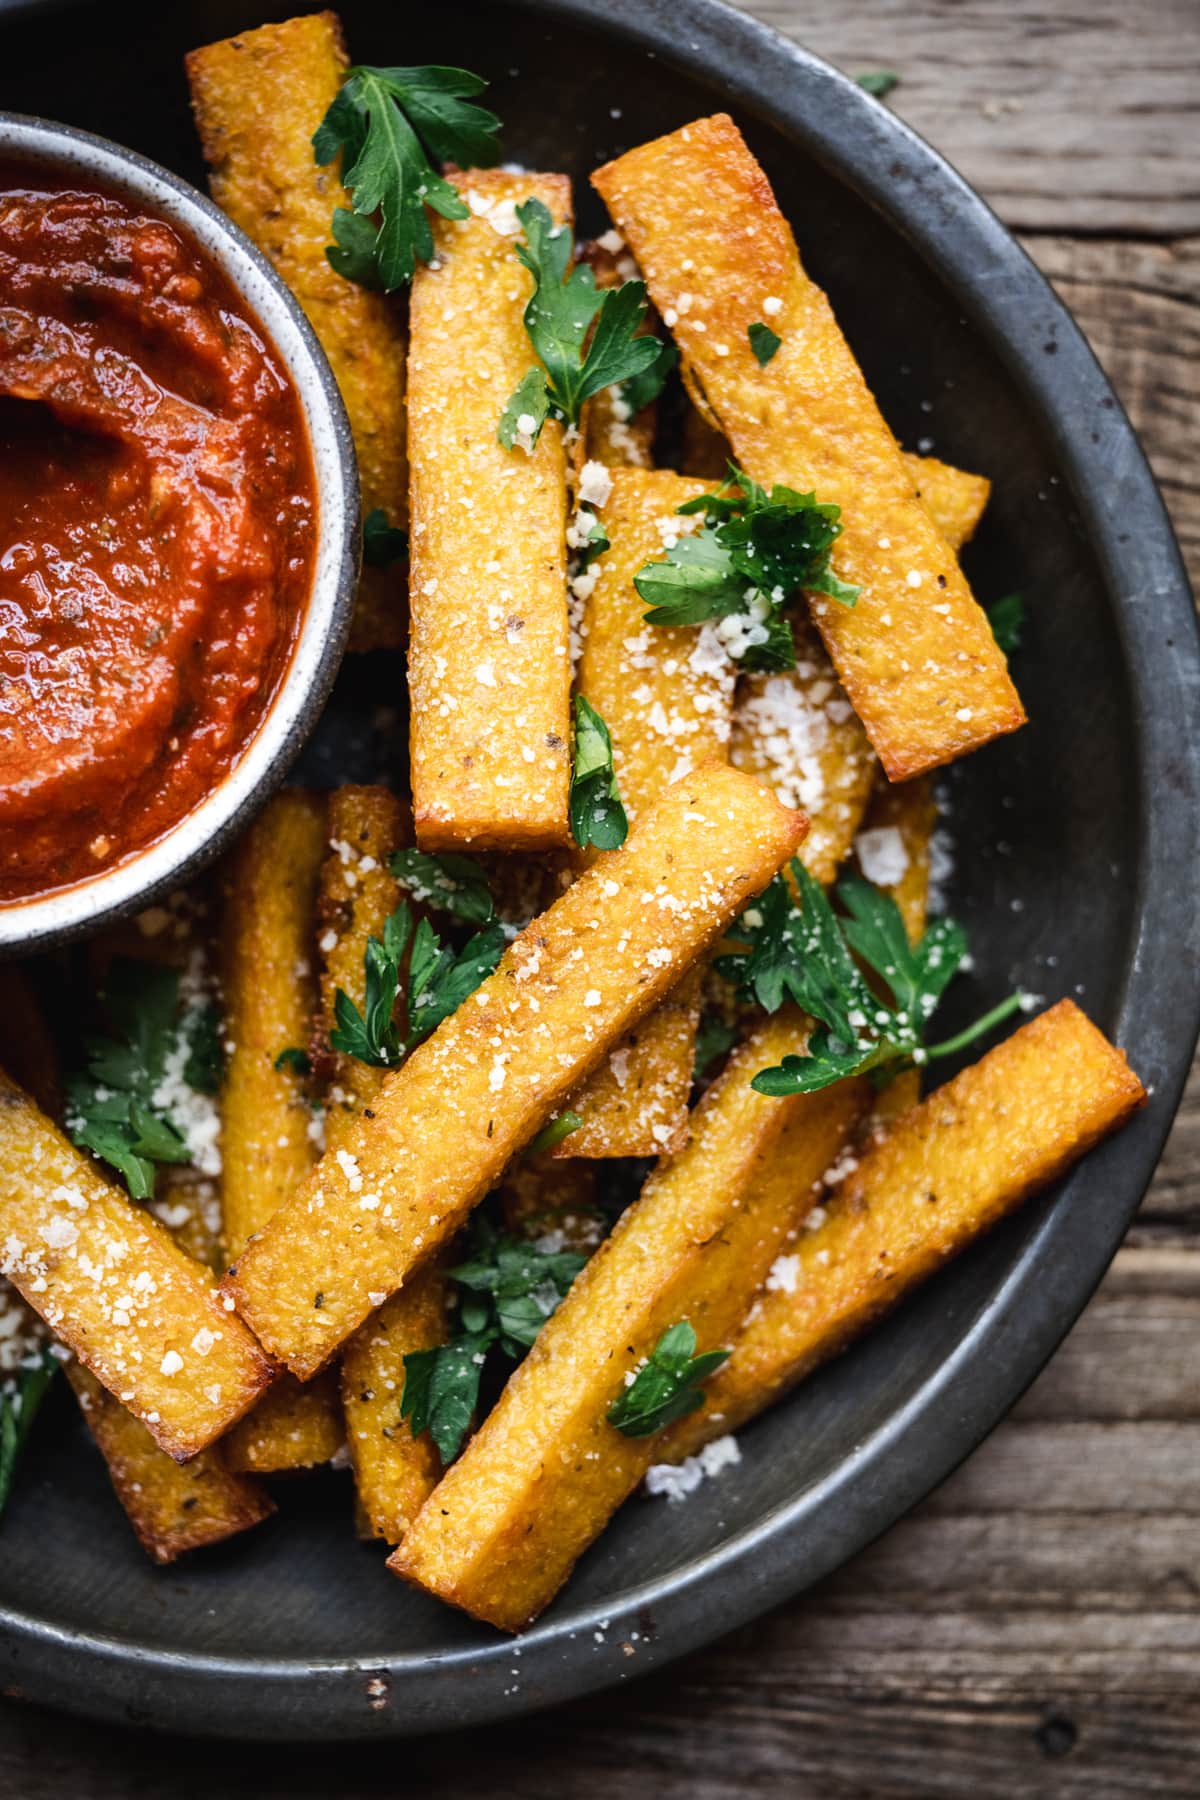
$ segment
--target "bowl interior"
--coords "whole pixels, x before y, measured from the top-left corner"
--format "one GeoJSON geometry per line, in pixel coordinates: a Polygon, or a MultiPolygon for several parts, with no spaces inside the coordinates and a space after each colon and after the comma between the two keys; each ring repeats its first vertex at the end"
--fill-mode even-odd
{"type": "Polygon", "coordinates": [[[309,594],[292,633],[266,708],[230,766],[198,804],[137,852],[85,880],[0,906],[0,954],[65,940],[110,919],[127,915],[195,872],[225,844],[286,772],[329,693],[349,626],[358,556],[358,484],[348,424],[337,386],[301,310],[266,262],[217,209],[151,155],[128,155],[113,142],[121,131],[120,115],[110,115],[92,137],[72,118],[56,120],[75,128],[65,132],[29,117],[0,118],[0,167],[18,179],[26,168],[34,179],[101,189],[170,222],[225,274],[253,325],[267,337],[296,390],[308,440],[318,505],[309,594]]]}
{"type": "MultiPolygon", "coordinates": [[[[1055,454],[1053,428],[901,230],[758,115],[751,93],[732,96],[733,67],[703,84],[630,46],[519,6],[463,4],[449,12],[347,0],[340,8],[356,61],[463,61],[493,80],[489,101],[505,121],[506,154],[530,165],[570,169],[581,228],[602,224],[586,172],[619,149],[729,103],[767,167],[812,273],[827,288],[891,424],[904,444],[990,474],[996,486],[985,524],[964,561],[986,603],[1018,587],[1027,597],[1028,631],[1013,666],[1033,723],[955,770],[946,782],[956,854],[949,903],[971,930],[977,970],[954,991],[956,1015],[1001,996],[1016,979],[1051,999],[1074,994],[1101,1026],[1114,1027],[1132,956],[1143,828],[1138,729],[1112,604],[1055,454]]],[[[642,1584],[685,1573],[804,1494],[820,1495],[851,1466],[864,1440],[895,1424],[941,1374],[1014,1273],[1056,1201],[1039,1202],[925,1290],[882,1329],[741,1435],[743,1462],[666,1515],[664,1502],[630,1504],[595,1548],[516,1664],[490,1633],[402,1588],[382,1571],[382,1555],[353,1541],[348,1478],[329,1474],[287,1493],[279,1523],[181,1569],[157,1574],[143,1560],[65,1403],[45,1423],[4,1529],[0,1603],[70,1633],[125,1640],[181,1657],[377,1663],[411,1655],[475,1670],[475,1688],[414,1684],[411,1715],[385,1728],[448,1722],[577,1690],[592,1683],[588,1658],[609,1661],[596,1616],[617,1612],[642,1584]],[[500,1667],[520,1677],[520,1694],[501,1702],[500,1667]]],[[[35,108],[126,139],[196,181],[203,179],[178,59],[186,48],[286,12],[284,8],[188,0],[170,8],[130,5],[116,28],[106,8],[11,26],[0,65],[0,104],[35,108]]],[[[344,670],[305,765],[315,780],[369,778],[400,753],[394,708],[400,665],[382,658],[344,670]]],[[[357,1700],[321,1716],[327,1730],[381,1729],[357,1700]]],[[[793,1544],[797,1582],[832,1556],[793,1544]]],[[[228,1729],[287,1729],[263,1724],[246,1702],[228,1729]]],[[[1089,1180],[1103,1192],[1110,1168],[1102,1151],[1089,1166],[1089,1180]]],[[[644,1617],[640,1648],[650,1652],[664,1613],[644,1617]]],[[[314,1729],[296,1707],[290,1728],[314,1729]]]]}

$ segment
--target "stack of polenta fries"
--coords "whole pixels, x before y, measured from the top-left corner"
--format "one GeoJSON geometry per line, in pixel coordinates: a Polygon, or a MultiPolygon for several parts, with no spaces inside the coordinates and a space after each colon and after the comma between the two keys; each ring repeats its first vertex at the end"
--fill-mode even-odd
{"type": "MultiPolygon", "coordinates": [[[[398,1575],[505,1630],[529,1624],[651,1465],[678,1463],[755,1416],[953,1255],[1128,1118],[1145,1096],[1124,1058],[1069,1000],[1048,1008],[922,1101],[923,1042],[922,1025],[965,948],[945,921],[926,931],[934,805],[928,773],[1023,723],[1006,661],[957,561],[987,502],[987,479],[900,451],[737,126],[720,114],[627,153],[592,176],[615,224],[572,265],[572,192],[566,176],[467,165],[429,99],[477,92],[460,70],[348,70],[336,17],[323,12],[196,50],[187,68],[215,198],[272,260],[311,318],[341,385],[359,454],[369,546],[351,647],[362,654],[407,644],[412,767],[386,786],[279,794],[248,832],[224,874],[220,915],[182,904],[93,949],[98,985],[117,959],[176,971],[208,956],[221,1037],[219,1221],[205,1210],[214,1181],[169,1148],[147,1207],[98,1167],[155,1155],[142,1114],[112,1151],[107,1089],[59,1128],[56,1074],[29,996],[10,1002],[0,1103],[0,1269],[68,1353],[67,1372],[138,1537],[159,1561],[243,1530],[274,1509],[261,1477],[350,1457],[361,1533],[386,1540],[398,1575]],[[739,578],[730,545],[762,561],[767,530],[824,532],[794,593],[739,578]],[[653,467],[659,399],[674,356],[652,331],[669,331],[688,399],[675,467],[653,467]],[[395,101],[409,164],[366,180],[374,108],[395,101]],[[634,1194],[612,1224],[612,1168],[634,1194]],[[691,594],[691,614],[660,603],[669,582],[691,594]],[[857,857],[861,878],[822,895],[857,857]]],[[[487,115],[459,134],[478,153],[487,115]]]]}

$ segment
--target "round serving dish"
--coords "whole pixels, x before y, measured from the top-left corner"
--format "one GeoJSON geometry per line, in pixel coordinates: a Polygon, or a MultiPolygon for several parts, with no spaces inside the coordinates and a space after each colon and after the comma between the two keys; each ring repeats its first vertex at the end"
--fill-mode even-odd
{"type": "Polygon", "coordinates": [[[271,341],[298,394],[312,456],[318,519],[311,589],[285,669],[262,720],[226,774],[179,822],[141,850],[87,879],[28,899],[0,903],[0,954],[24,954],[62,942],[136,910],[183,882],[222,850],[284,775],[319,716],[333,683],[349,627],[358,565],[358,492],[356,464],[346,413],[326,359],[297,302],[263,256],[215,205],[184,180],[138,153],[69,126],[13,113],[0,113],[0,162],[112,193],[168,221],[199,246],[223,274],[271,341]]]}
{"type": "MultiPolygon", "coordinates": [[[[958,857],[950,904],[970,929],[978,967],[958,1002],[964,1017],[1018,980],[1053,999],[1071,993],[1126,1050],[1154,1094],[1145,1112],[1073,1175],[962,1258],[858,1346],[741,1434],[742,1461],[678,1506],[635,1502],[622,1511],[549,1613],[515,1646],[394,1581],[376,1548],[354,1542],[347,1477],[332,1473],[290,1489],[280,1519],[259,1533],[163,1574],[144,1562],[66,1405],[41,1428],[0,1537],[0,1677],[7,1689],[80,1711],[172,1729],[287,1739],[384,1736],[479,1724],[632,1678],[746,1620],[826,1574],[894,1521],[978,1443],[1036,1374],[1094,1290],[1150,1178],[1182,1089],[1200,1010],[1200,948],[1193,885],[1200,840],[1200,657],[1190,599],[1166,515],[1133,432],[1069,314],[981,200],[897,119],[828,67],[715,0],[482,0],[404,16],[376,0],[347,0],[341,9],[353,56],[372,63],[462,60],[491,78],[509,157],[573,174],[583,229],[602,224],[585,175],[617,150],[722,106],[732,110],[765,163],[812,272],[825,286],[901,439],[993,476],[995,495],[966,567],[985,601],[1021,586],[1028,596],[1028,637],[1013,666],[1032,724],[957,768],[948,782],[958,857]]],[[[201,177],[178,60],[183,50],[260,21],[255,0],[184,0],[172,7],[84,8],[3,26],[0,105],[21,90],[201,177]]],[[[403,746],[363,737],[364,721],[400,677],[384,658],[345,669],[309,753],[308,770],[327,779],[367,779],[403,746]]]]}

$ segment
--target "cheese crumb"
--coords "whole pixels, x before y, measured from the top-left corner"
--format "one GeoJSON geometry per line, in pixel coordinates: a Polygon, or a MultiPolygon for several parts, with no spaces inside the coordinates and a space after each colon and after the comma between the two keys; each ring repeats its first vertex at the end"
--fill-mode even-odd
{"type": "Polygon", "coordinates": [[[704,1446],[696,1456],[687,1457],[682,1463],[653,1465],[648,1469],[645,1479],[645,1491],[652,1496],[664,1495],[670,1502],[678,1502],[686,1498],[700,1486],[704,1479],[714,1477],[727,1468],[738,1465],[741,1461],[740,1449],[734,1436],[726,1435],[704,1446]]]}

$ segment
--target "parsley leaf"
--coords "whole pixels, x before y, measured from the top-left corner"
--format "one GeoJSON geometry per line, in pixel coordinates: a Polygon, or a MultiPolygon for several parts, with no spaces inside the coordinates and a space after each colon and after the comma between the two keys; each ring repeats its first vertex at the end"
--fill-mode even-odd
{"type": "Polygon", "coordinates": [[[699,1385],[729,1358],[730,1351],[721,1348],[695,1357],[696,1335],[688,1320],[681,1320],[664,1332],[649,1358],[608,1410],[607,1420],[627,1437],[648,1437],[700,1407],[705,1399],[699,1385]]]}
{"type": "Polygon", "coordinates": [[[679,351],[673,344],[652,340],[657,343],[658,353],[656,359],[640,372],[619,382],[620,396],[632,416],[659,398],[669,376],[679,362],[679,351]]]}
{"type": "Polygon", "coordinates": [[[36,1414],[52,1382],[59,1365],[52,1353],[46,1349],[36,1365],[22,1369],[14,1376],[10,1392],[0,1388],[0,1516],[4,1511],[10,1498],[16,1466],[29,1437],[36,1414]]]}
{"type": "Polygon", "coordinates": [[[576,1113],[569,1110],[550,1119],[530,1142],[525,1151],[526,1157],[537,1155],[551,1149],[581,1128],[584,1120],[576,1113]]]}
{"type": "Polygon", "coordinates": [[[408,554],[408,533],[401,528],[390,526],[386,509],[376,508],[367,514],[363,522],[363,561],[367,566],[382,568],[405,559],[408,554]]]}
{"type": "Polygon", "coordinates": [[[895,900],[857,877],[845,877],[836,890],[847,914],[836,916],[823,890],[797,858],[790,865],[799,905],[782,875],[748,908],[730,934],[746,947],[717,960],[717,970],[737,983],[742,996],[773,1012],[789,998],[817,1021],[804,1055],[791,1055],[755,1076],[751,1084],[759,1092],[776,1096],[819,1090],[849,1076],[870,1072],[879,1084],[908,1067],[955,1053],[1029,1003],[1024,993],[1014,993],[952,1039],[933,1046],[923,1043],[929,1020],[967,952],[966,932],[950,918],[935,919],[917,945],[911,947],[895,900]],[[883,1002],[864,976],[857,955],[891,996],[883,1002]]]}
{"type": "Polygon", "coordinates": [[[621,801],[613,763],[611,737],[604,720],[581,694],[575,697],[575,747],[569,798],[569,814],[572,834],[580,848],[592,844],[602,850],[615,849],[625,842],[628,830],[628,821],[621,801]]]}
{"type": "Polygon", "coordinates": [[[682,515],[705,514],[707,523],[693,535],[682,535],[664,559],[646,563],[633,578],[638,594],[651,605],[644,618],[652,624],[676,626],[740,614],[746,621],[745,641],[740,649],[730,646],[743,668],[775,670],[794,666],[795,654],[791,626],[781,614],[800,591],[821,593],[853,607],[859,590],[837,579],[829,567],[830,550],[840,532],[840,508],[776,483],[769,493],[731,462],[727,480],[716,493],[703,495],[677,508],[682,515]]]}
{"type": "Polygon", "coordinates": [[[340,987],[333,996],[336,1026],[329,1034],[332,1049],[375,1067],[392,1067],[401,1060],[406,1050],[393,1017],[400,980],[400,967],[412,936],[412,920],[408,905],[401,905],[385,921],[382,937],[369,936],[364,953],[364,1002],[362,1012],[340,987]]]}
{"type": "Polygon", "coordinates": [[[574,1252],[549,1250],[497,1230],[483,1213],[473,1215],[469,1239],[470,1259],[448,1272],[460,1290],[455,1335],[448,1344],[405,1355],[405,1380],[399,1416],[410,1419],[414,1435],[429,1429],[444,1465],[456,1458],[477,1405],[480,1381],[489,1352],[495,1347],[512,1362],[521,1358],[565,1295],[587,1258],[574,1252]]]}
{"type": "Polygon", "coordinates": [[[472,923],[489,924],[496,915],[487,878],[480,864],[469,857],[451,854],[440,857],[414,849],[405,849],[395,852],[389,862],[390,871],[412,894],[414,899],[472,923]]]}
{"type": "Polygon", "coordinates": [[[215,1093],[220,1077],[219,1018],[212,1007],[189,1007],[180,1016],[180,979],[176,969],[130,959],[113,960],[101,999],[115,1036],[85,1038],[86,1070],[67,1079],[66,1129],[74,1142],[110,1164],[123,1176],[134,1199],[146,1199],[153,1195],[157,1163],[189,1163],[192,1152],[161,1097],[162,1085],[174,1073],[200,1093],[215,1093]]]}
{"type": "Polygon", "coordinates": [[[663,347],[654,337],[636,335],[646,312],[645,284],[640,279],[600,291],[587,264],[571,265],[573,238],[568,226],[557,226],[544,202],[533,197],[515,209],[526,236],[516,254],[534,278],[534,291],[523,313],[526,330],[541,366],[528,372],[503,409],[498,429],[499,442],[508,450],[518,444],[531,453],[547,417],[578,425],[582,404],[600,389],[632,379],[659,364],[663,347]]]}
{"type": "Polygon", "coordinates": [[[901,77],[897,70],[885,69],[865,71],[853,77],[857,84],[867,93],[881,100],[885,99],[900,83],[901,77]]]}
{"type": "Polygon", "coordinates": [[[780,347],[783,340],[763,322],[753,322],[748,327],[748,337],[753,354],[760,366],[765,367],[772,359],[780,347]]]}
{"type": "Polygon", "coordinates": [[[444,946],[427,920],[423,919],[417,924],[410,961],[408,1003],[409,1029],[406,1047],[409,1051],[426,1038],[469,997],[496,968],[505,947],[504,926],[497,920],[472,936],[459,952],[444,946]]]}
{"type": "Polygon", "coordinates": [[[731,1048],[737,1039],[737,1031],[717,1015],[709,1013],[701,1018],[695,1040],[693,1070],[693,1081],[700,1081],[711,1066],[731,1048]]]}
{"type": "Polygon", "coordinates": [[[1025,622],[1025,597],[1019,592],[1014,592],[1002,598],[987,610],[987,616],[996,642],[1007,658],[1021,646],[1025,622]]]}
{"type": "Polygon", "coordinates": [[[496,967],[505,946],[503,925],[496,921],[472,937],[460,951],[444,946],[428,920],[420,919],[414,931],[411,910],[405,902],[386,919],[382,938],[369,937],[364,954],[364,1003],[362,1012],[340,987],[334,997],[336,1028],[329,1034],[332,1048],[373,1066],[394,1067],[464,1001],[496,967]],[[407,1028],[403,1036],[395,1019],[401,965],[408,952],[407,1028]]]}
{"type": "Polygon", "coordinates": [[[434,164],[450,160],[464,167],[491,165],[500,153],[494,137],[501,121],[466,97],[480,93],[487,83],[465,70],[437,66],[387,67],[353,66],[312,139],[316,163],[326,166],[342,153],[342,181],[351,196],[353,212],[338,207],[331,222],[336,245],[326,251],[332,267],[349,280],[391,291],[410,281],[417,260],[428,262],[434,253],[427,207],[452,220],[468,217],[468,209],[453,186],[438,174],[434,164]]]}
{"type": "Polygon", "coordinates": [[[311,1059],[306,1051],[300,1047],[289,1046],[280,1051],[274,1061],[273,1067],[278,1071],[290,1069],[301,1077],[306,1077],[312,1073],[311,1059]]]}

